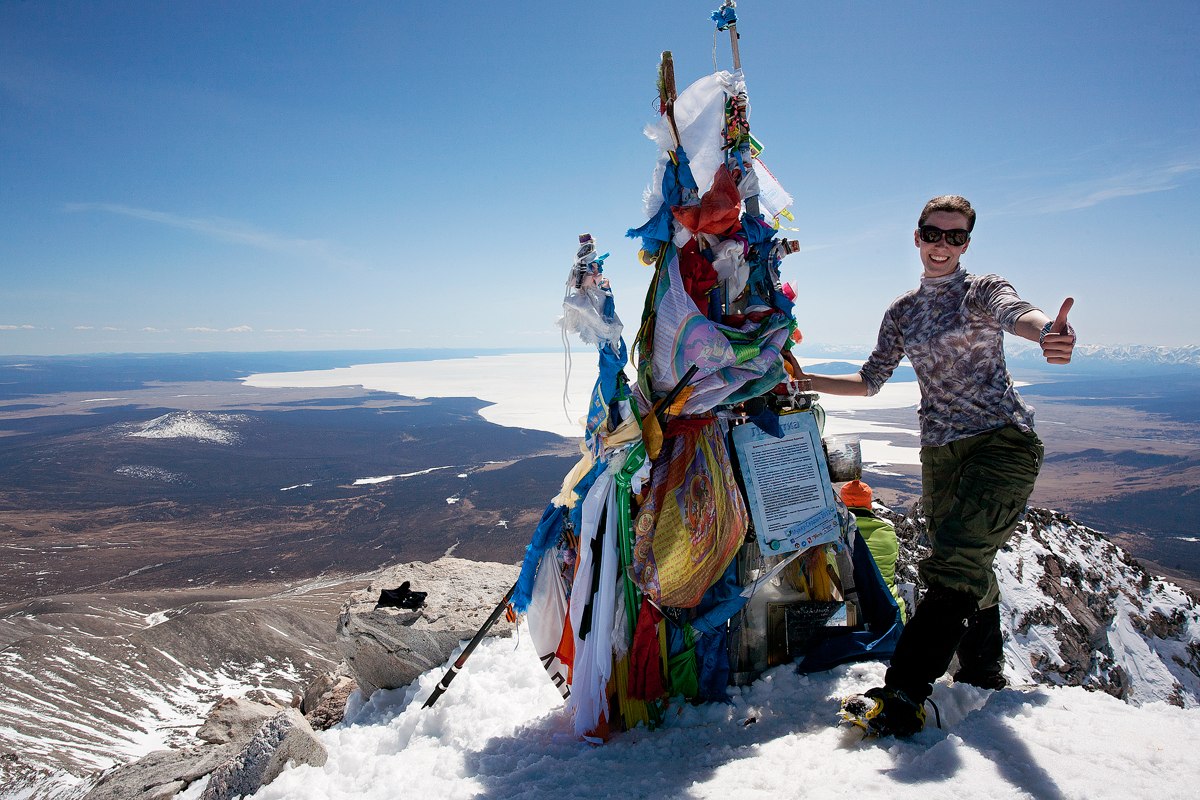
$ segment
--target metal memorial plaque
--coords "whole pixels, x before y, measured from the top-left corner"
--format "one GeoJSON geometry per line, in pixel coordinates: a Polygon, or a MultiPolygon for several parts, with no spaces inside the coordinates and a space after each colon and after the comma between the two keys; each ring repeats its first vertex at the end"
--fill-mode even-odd
{"type": "Polygon", "coordinates": [[[760,549],[765,556],[775,556],[832,541],[837,538],[839,531],[833,491],[817,425],[811,411],[780,415],[780,426],[785,436],[777,439],[751,423],[740,425],[732,429],[732,436],[760,549]]]}

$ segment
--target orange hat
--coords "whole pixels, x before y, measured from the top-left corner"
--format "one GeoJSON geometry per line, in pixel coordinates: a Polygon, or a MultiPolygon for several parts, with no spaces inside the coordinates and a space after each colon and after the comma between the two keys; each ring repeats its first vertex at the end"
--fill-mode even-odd
{"type": "Polygon", "coordinates": [[[844,484],[840,492],[843,502],[849,507],[869,509],[872,507],[872,491],[869,485],[860,480],[854,480],[844,484]]]}

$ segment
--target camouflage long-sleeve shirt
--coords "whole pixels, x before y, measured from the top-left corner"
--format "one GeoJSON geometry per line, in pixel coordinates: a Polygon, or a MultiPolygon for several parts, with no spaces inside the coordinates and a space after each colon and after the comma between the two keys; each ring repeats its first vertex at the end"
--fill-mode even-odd
{"type": "Polygon", "coordinates": [[[1014,332],[1017,319],[1036,307],[1021,299],[1007,281],[996,275],[972,276],[959,267],[953,274],[938,278],[922,278],[920,287],[896,298],[884,315],[875,349],[860,371],[869,396],[876,394],[906,354],[918,378],[922,397],[919,409],[922,446],[937,446],[1011,424],[1024,431],[1032,431],[1033,411],[1020,398],[1007,371],[1003,348],[1003,331],[1014,332]]]}

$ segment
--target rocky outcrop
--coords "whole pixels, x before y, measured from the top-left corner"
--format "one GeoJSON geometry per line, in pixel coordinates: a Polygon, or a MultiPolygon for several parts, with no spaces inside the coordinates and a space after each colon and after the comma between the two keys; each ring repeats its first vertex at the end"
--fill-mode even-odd
{"type": "MultiPolygon", "coordinates": [[[[347,659],[335,669],[319,675],[292,703],[299,708],[285,708],[259,690],[242,697],[221,699],[209,712],[194,737],[175,749],[155,751],[134,762],[104,772],[85,795],[85,800],[168,800],[207,778],[202,800],[222,800],[252,794],[275,777],[289,764],[323,764],[327,754],[313,730],[325,730],[341,721],[350,694],[359,687],[366,696],[376,689],[402,687],[429,669],[445,664],[463,640],[472,638],[517,578],[517,566],[444,558],[432,563],[408,563],[376,573],[367,587],[354,590],[344,604],[336,628],[336,647],[347,659]],[[376,607],[381,591],[401,586],[406,580],[414,591],[427,592],[423,603],[418,608],[376,607]]],[[[5,777],[18,778],[25,774],[17,763],[3,764],[5,777]]],[[[489,633],[508,634],[514,626],[502,618],[489,633]]]]}
{"type": "Polygon", "coordinates": [[[327,758],[327,751],[317,739],[308,723],[298,710],[290,708],[281,711],[263,723],[234,759],[225,762],[213,771],[199,800],[232,800],[236,797],[250,795],[273,780],[289,763],[322,766],[327,758]]]}
{"type": "MultiPolygon", "coordinates": [[[[1011,682],[1078,686],[1105,692],[1134,704],[1159,701],[1185,707],[1200,707],[1200,609],[1195,600],[1177,586],[1148,574],[1137,561],[1102,535],[1059,512],[1031,508],[995,561],[1001,589],[1001,615],[1005,638],[1006,672],[1011,682]]],[[[929,552],[919,501],[905,516],[884,512],[895,524],[901,543],[897,581],[916,581],[916,563],[929,552]]]]}
{"type": "Polygon", "coordinates": [[[208,774],[238,752],[234,745],[213,747],[200,746],[175,750],[155,751],[130,764],[118,767],[104,774],[96,785],[85,795],[83,800],[168,800],[208,774]]]}
{"type": "MultiPolygon", "coordinates": [[[[363,694],[367,697],[378,688],[398,688],[408,684],[425,671],[446,663],[461,641],[473,637],[516,580],[519,570],[515,565],[476,562],[446,557],[431,563],[414,562],[384,570],[367,588],[354,592],[343,607],[337,626],[337,647],[363,694]],[[406,582],[415,591],[427,591],[423,605],[416,609],[377,606],[381,590],[397,588],[406,582]]],[[[490,635],[508,635],[513,629],[513,624],[502,618],[491,628],[490,635]]]]}
{"type": "Polygon", "coordinates": [[[82,800],[169,800],[207,776],[209,780],[201,796],[205,800],[229,800],[240,795],[249,795],[276,777],[288,763],[323,764],[327,753],[300,710],[261,703],[245,698],[225,698],[215,705],[196,734],[197,744],[180,749],[155,751],[132,763],[109,770],[94,784],[82,800]]]}
{"type": "MultiPolygon", "coordinates": [[[[136,754],[193,747],[195,727],[225,694],[252,694],[286,705],[294,691],[340,663],[333,636],[339,609],[351,591],[366,584],[371,576],[318,578],[300,582],[126,593],[89,593],[34,600],[5,608],[0,626],[0,683],[7,691],[0,693],[0,754],[15,753],[23,765],[53,774],[61,771],[82,781],[136,754]]],[[[0,761],[0,783],[12,772],[0,761]]]]}
{"type": "Polygon", "coordinates": [[[358,687],[356,681],[347,674],[330,672],[318,677],[307,689],[301,701],[300,709],[314,730],[326,730],[342,720],[349,697],[358,687]]]}
{"type": "Polygon", "coordinates": [[[242,698],[225,698],[214,706],[197,733],[198,744],[184,748],[155,751],[134,762],[106,771],[85,796],[83,800],[165,800],[174,796],[235,757],[265,722],[281,711],[280,706],[262,704],[242,698]]]}

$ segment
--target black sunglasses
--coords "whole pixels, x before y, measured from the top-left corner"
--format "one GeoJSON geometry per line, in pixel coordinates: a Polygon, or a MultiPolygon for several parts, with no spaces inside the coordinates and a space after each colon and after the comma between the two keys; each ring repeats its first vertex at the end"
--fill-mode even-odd
{"type": "Polygon", "coordinates": [[[920,238],[923,242],[932,244],[938,242],[944,237],[947,244],[957,247],[965,245],[969,241],[970,231],[963,229],[944,230],[931,225],[921,225],[918,230],[920,238]]]}

